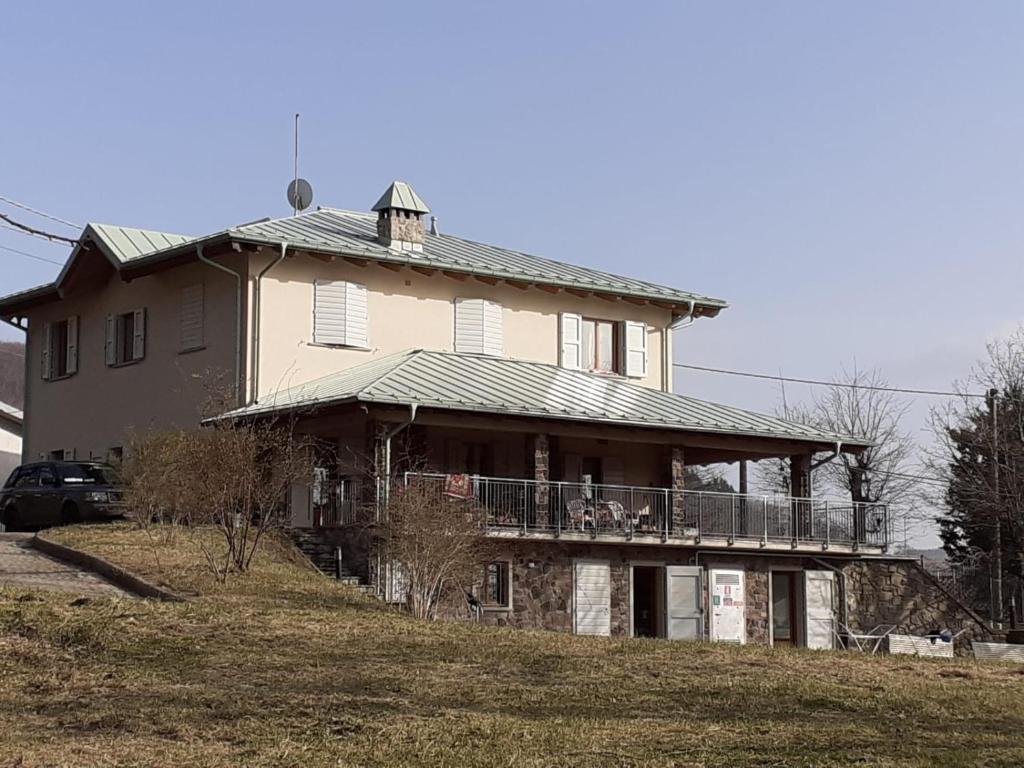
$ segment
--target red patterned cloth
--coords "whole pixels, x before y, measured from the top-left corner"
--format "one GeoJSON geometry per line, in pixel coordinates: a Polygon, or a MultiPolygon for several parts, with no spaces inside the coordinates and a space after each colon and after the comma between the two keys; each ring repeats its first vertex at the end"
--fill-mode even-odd
{"type": "Polygon", "coordinates": [[[471,498],[473,494],[472,485],[472,479],[469,475],[461,474],[450,474],[446,476],[445,487],[445,494],[452,497],[466,499],[471,498]]]}

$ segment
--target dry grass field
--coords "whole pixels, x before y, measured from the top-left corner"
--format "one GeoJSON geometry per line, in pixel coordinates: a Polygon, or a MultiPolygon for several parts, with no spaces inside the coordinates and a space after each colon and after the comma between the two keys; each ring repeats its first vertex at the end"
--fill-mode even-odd
{"type": "Polygon", "coordinates": [[[194,597],[184,604],[102,598],[83,602],[69,595],[0,591],[0,766],[692,766],[1024,766],[1024,669],[959,660],[951,662],[634,640],[605,640],[412,620],[312,572],[283,545],[271,545],[253,573],[219,586],[207,576],[192,534],[155,548],[147,534],[122,526],[68,528],[49,534],[194,597]]]}

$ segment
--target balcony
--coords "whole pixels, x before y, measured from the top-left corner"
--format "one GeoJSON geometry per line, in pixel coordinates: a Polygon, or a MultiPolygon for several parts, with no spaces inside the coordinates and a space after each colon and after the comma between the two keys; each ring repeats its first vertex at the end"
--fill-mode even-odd
{"type": "Polygon", "coordinates": [[[455,503],[469,503],[485,511],[487,531],[495,536],[696,546],[722,548],[816,551],[885,551],[889,543],[890,519],[886,505],[772,495],[733,494],[645,487],[434,474],[410,473],[404,481],[455,503]]]}

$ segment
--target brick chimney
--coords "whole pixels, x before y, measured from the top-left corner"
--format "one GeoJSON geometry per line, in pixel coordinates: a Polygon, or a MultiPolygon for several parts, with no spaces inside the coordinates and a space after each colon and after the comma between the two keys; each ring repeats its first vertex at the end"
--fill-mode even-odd
{"type": "Polygon", "coordinates": [[[406,182],[394,181],[371,209],[378,213],[377,226],[378,241],[389,248],[406,251],[422,251],[425,234],[422,219],[423,215],[430,212],[426,204],[406,182]]]}

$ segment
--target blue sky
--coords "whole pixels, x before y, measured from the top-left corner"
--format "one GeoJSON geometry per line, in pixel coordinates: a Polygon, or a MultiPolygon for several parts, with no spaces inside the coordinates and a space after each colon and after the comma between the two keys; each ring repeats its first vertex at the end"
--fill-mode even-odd
{"type": "MultiPolygon", "coordinates": [[[[433,208],[445,231],[727,298],[733,306],[714,321],[701,321],[678,337],[677,360],[798,376],[828,377],[843,365],[880,366],[897,385],[945,388],[982,353],[985,341],[1013,328],[1020,321],[1024,110],[1024,5],[1017,3],[533,3],[171,3],[38,3],[8,6],[0,33],[0,59],[5,77],[0,110],[0,193],[77,222],[96,221],[199,234],[257,218],[288,213],[283,191],[291,175],[292,114],[302,112],[302,174],[312,181],[319,204],[367,210],[392,178],[408,179],[433,208]]],[[[780,393],[774,384],[680,371],[676,387],[695,395],[759,409],[773,408],[780,393]]],[[[51,280],[58,268],[0,251],[0,293],[51,280]]],[[[59,259],[67,250],[0,229],[0,244],[59,259]]],[[[921,430],[928,403],[917,400],[907,428],[921,430]]],[[[790,400],[808,396],[806,388],[790,387],[790,400]]]]}

